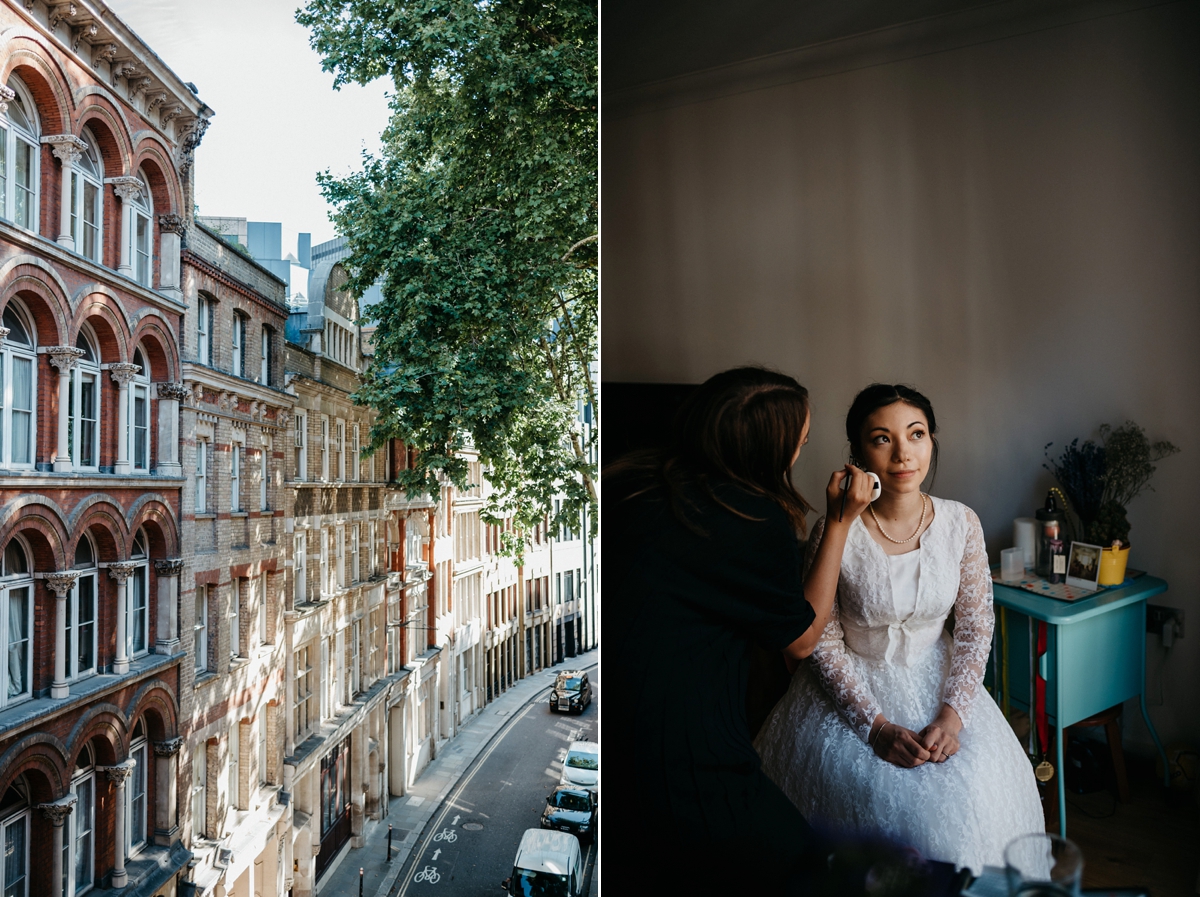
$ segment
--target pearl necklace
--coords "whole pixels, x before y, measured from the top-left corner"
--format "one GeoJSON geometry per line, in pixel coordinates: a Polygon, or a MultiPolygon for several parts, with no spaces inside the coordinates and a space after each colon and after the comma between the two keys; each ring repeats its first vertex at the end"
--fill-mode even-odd
{"type": "Polygon", "coordinates": [[[916,529],[912,535],[906,539],[901,540],[892,537],[885,531],[880,523],[872,505],[868,506],[872,516],[881,534],[890,541],[896,544],[905,544],[914,540],[922,530],[927,511],[927,496],[922,492],[922,510],[920,520],[916,529]]]}

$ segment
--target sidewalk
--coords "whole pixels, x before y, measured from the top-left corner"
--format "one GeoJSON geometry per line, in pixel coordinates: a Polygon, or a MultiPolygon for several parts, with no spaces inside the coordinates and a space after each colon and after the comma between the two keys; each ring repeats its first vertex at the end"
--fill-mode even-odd
{"type": "Polygon", "coordinates": [[[359,869],[363,869],[363,897],[385,897],[405,863],[425,826],[471,764],[513,714],[536,694],[553,684],[553,676],[558,670],[589,667],[597,662],[598,652],[593,650],[576,656],[517,682],[462,726],[457,737],[445,743],[434,760],[427,765],[404,797],[390,797],[388,815],[381,820],[367,819],[364,824],[365,844],[363,848],[346,850],[316,887],[316,895],[355,897],[359,891],[359,869]],[[388,824],[393,827],[392,860],[386,863],[388,824]]]}

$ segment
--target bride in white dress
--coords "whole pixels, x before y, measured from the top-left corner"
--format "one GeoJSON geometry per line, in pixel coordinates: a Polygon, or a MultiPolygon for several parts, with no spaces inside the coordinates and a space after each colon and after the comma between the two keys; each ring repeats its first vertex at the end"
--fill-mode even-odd
{"type": "MultiPolygon", "coordinates": [[[[881,498],[850,526],[833,613],[817,648],[797,672],[755,741],[766,774],[775,781],[810,822],[848,829],[881,832],[918,849],[924,856],[981,872],[984,865],[1002,866],[1004,845],[1020,835],[1045,829],[1032,766],[1006,720],[982,684],[993,628],[992,587],[982,529],[977,515],[961,503],[929,497],[919,491],[936,455],[936,422],[928,399],[909,387],[875,385],[861,392],[848,414],[847,430],[854,456],[881,480],[881,498]],[[953,610],[953,638],[943,627],[953,610]]],[[[824,531],[824,518],[814,527],[807,558],[812,558],[824,531]]]]}

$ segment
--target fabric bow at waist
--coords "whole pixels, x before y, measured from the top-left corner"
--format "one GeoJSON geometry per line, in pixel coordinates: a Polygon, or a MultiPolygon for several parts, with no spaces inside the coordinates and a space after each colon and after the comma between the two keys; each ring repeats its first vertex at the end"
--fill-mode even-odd
{"type": "Polygon", "coordinates": [[[868,659],[897,663],[907,666],[937,642],[943,630],[943,620],[917,620],[897,621],[885,626],[864,626],[842,617],[845,645],[857,654],[868,659]]]}

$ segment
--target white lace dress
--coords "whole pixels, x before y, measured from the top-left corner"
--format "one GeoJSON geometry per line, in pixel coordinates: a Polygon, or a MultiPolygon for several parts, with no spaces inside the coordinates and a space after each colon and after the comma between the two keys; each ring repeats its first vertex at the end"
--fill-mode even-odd
{"type": "MultiPolygon", "coordinates": [[[[839,828],[880,832],[917,848],[925,857],[969,867],[978,875],[984,865],[1001,865],[1004,846],[1016,836],[1045,829],[1031,764],[1001,712],[982,684],[993,628],[992,588],[982,530],[977,515],[961,503],[933,498],[935,517],[911,554],[889,557],[856,519],[847,540],[833,615],[812,657],[800,667],[755,741],[766,771],[811,822],[839,828]],[[952,705],[963,721],[959,751],[945,761],[905,769],[878,758],[866,742],[877,713],[917,733],[932,721],[944,702],[952,705]],[[943,627],[952,609],[955,616],[953,639],[943,627]]],[[[825,526],[822,518],[814,528],[806,564],[810,566],[825,526]]]]}

